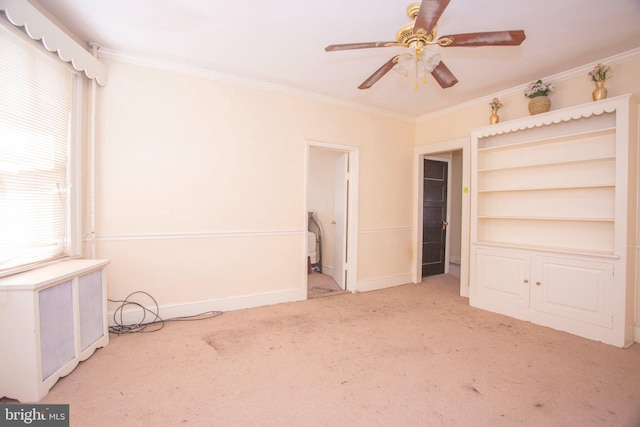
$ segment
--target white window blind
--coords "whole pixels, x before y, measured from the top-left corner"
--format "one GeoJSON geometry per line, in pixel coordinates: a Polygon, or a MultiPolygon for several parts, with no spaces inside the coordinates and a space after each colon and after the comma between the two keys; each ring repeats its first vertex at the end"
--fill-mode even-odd
{"type": "Polygon", "coordinates": [[[70,68],[34,43],[0,24],[0,273],[30,264],[51,260],[69,255],[71,218],[70,181],[71,174],[69,169],[71,150],[74,74],[70,68]]]}

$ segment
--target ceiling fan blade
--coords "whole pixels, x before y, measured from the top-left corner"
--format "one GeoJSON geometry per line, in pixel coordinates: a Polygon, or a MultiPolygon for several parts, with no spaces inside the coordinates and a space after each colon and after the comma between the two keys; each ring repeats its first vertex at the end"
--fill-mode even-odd
{"type": "Polygon", "coordinates": [[[442,36],[441,39],[451,39],[451,44],[440,44],[444,47],[466,47],[501,45],[519,45],[525,40],[526,36],[523,30],[512,30],[510,31],[504,31],[486,32],[459,34],[442,36]]]}
{"type": "Polygon", "coordinates": [[[398,43],[394,41],[392,42],[368,42],[356,43],[342,44],[330,45],[324,48],[328,52],[332,51],[349,50],[358,49],[373,48],[394,46],[398,43]]]}
{"type": "Polygon", "coordinates": [[[396,55],[384,64],[377,70],[358,87],[358,89],[367,89],[371,87],[397,64],[398,58],[399,55],[396,55]]]}
{"type": "Polygon", "coordinates": [[[433,70],[431,73],[434,78],[442,88],[448,88],[458,83],[457,79],[444,63],[441,61],[433,70]]]}
{"type": "Polygon", "coordinates": [[[413,29],[414,34],[418,32],[418,30],[423,30],[427,34],[431,33],[445,9],[451,0],[423,0],[418,13],[416,17],[413,29]]]}

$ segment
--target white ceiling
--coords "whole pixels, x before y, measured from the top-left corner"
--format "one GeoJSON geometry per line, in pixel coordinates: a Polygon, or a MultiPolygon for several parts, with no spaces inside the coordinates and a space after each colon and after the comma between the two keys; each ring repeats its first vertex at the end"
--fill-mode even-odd
{"type": "Polygon", "coordinates": [[[323,47],[332,44],[375,41],[394,41],[397,30],[410,21],[405,11],[412,0],[324,0],[318,1],[262,0],[36,0],[83,41],[96,42],[112,54],[134,55],[143,59],[171,62],[249,81],[328,97],[409,117],[416,117],[517,86],[640,47],[640,0],[452,0],[438,22],[439,35],[473,32],[524,29],[527,38],[520,46],[490,47],[433,47],[460,82],[451,88],[443,89],[432,79],[416,91],[413,87],[414,79],[391,71],[370,89],[360,90],[356,87],[394,55],[406,51],[398,47],[326,52],[323,47]]]}

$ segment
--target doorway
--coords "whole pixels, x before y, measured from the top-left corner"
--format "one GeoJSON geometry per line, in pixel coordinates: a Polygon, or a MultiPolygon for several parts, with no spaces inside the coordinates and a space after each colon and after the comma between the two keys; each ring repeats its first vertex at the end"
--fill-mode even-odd
{"type": "Polygon", "coordinates": [[[469,201],[470,141],[469,137],[415,147],[415,211],[414,264],[415,284],[434,274],[447,274],[455,277],[460,282],[460,295],[468,298],[469,292],[468,265],[469,261],[469,201]],[[427,160],[447,163],[447,173],[446,207],[437,205],[444,202],[444,189],[439,188],[440,182],[444,181],[444,168],[425,171],[425,164],[427,160]],[[432,261],[438,267],[423,266],[423,256],[428,264],[432,261]],[[434,219],[429,219],[428,211],[438,211],[434,219]],[[428,194],[425,198],[425,193],[433,192],[437,194],[428,194]],[[431,249],[433,253],[424,255],[431,249]],[[442,213],[446,208],[446,216],[442,213]],[[444,264],[440,265],[443,259],[444,264]]]}
{"type": "Polygon", "coordinates": [[[331,295],[355,290],[356,271],[357,225],[357,186],[358,152],[357,148],[317,142],[307,141],[307,171],[305,223],[307,227],[307,253],[305,257],[307,264],[307,282],[308,298],[331,295]]]}

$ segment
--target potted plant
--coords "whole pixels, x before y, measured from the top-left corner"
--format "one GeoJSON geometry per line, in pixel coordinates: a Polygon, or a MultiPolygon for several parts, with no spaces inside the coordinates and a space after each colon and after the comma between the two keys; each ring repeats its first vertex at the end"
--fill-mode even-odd
{"type": "Polygon", "coordinates": [[[531,99],[528,106],[530,114],[533,115],[549,111],[551,105],[551,101],[548,96],[555,89],[553,83],[544,83],[539,78],[539,80],[529,83],[525,90],[525,96],[531,99]]]}
{"type": "Polygon", "coordinates": [[[595,83],[596,87],[592,94],[593,101],[607,98],[607,88],[603,86],[605,82],[610,76],[611,67],[600,63],[598,63],[588,74],[593,82],[595,83]]]}
{"type": "Polygon", "coordinates": [[[498,111],[503,105],[499,99],[497,98],[493,98],[489,104],[491,108],[490,124],[495,124],[499,122],[499,117],[497,113],[498,111]]]}

